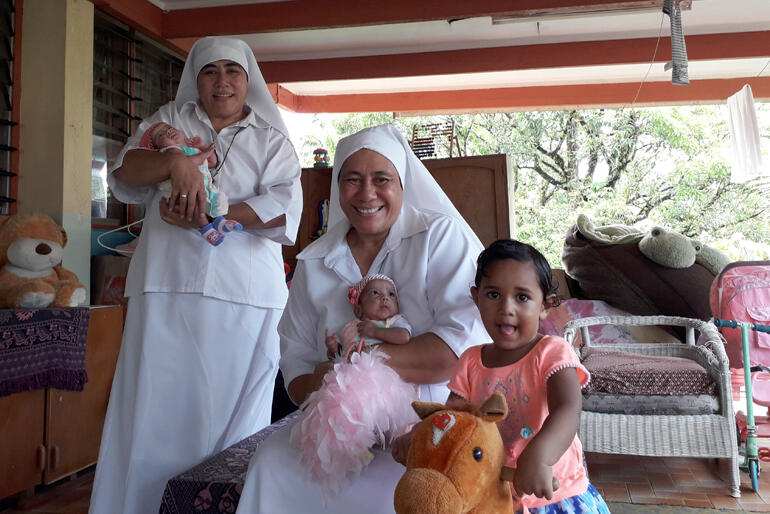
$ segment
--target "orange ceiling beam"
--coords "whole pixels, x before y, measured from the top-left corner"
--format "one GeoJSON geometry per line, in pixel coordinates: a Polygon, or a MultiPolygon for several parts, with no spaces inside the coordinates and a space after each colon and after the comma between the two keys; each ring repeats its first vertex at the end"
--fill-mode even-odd
{"type": "MultiPolygon", "coordinates": [[[[319,96],[297,95],[282,87],[273,89],[276,100],[282,106],[295,112],[315,113],[368,112],[408,112],[413,113],[502,111],[507,110],[534,110],[630,106],[639,89],[639,83],[616,83],[612,84],[592,84],[528,87],[398,93],[338,95],[319,96]]],[[[770,77],[757,78],[719,79],[694,81],[688,86],[675,86],[668,82],[652,82],[644,84],[635,103],[636,106],[664,105],[679,105],[699,103],[722,103],[745,84],[751,85],[755,99],[770,102],[770,77]]]]}
{"type": "Polygon", "coordinates": [[[483,16],[528,16],[547,13],[570,12],[582,12],[633,7],[651,7],[663,5],[661,0],[516,0],[392,0],[294,0],[290,2],[266,2],[262,3],[176,10],[164,13],[163,38],[200,37],[210,35],[227,35],[290,30],[302,30],[311,29],[459,19],[483,16]]]}
{"type": "MultiPolygon", "coordinates": [[[[655,49],[657,38],[559,43],[401,54],[288,61],[263,61],[259,65],[267,82],[291,82],[415,76],[519,70],[573,66],[607,65],[650,62],[655,49]]],[[[756,57],[770,57],[770,31],[697,35],[687,36],[686,41],[689,60],[730,59],[756,57]]],[[[655,62],[665,62],[671,59],[671,38],[661,38],[655,62]]]]}

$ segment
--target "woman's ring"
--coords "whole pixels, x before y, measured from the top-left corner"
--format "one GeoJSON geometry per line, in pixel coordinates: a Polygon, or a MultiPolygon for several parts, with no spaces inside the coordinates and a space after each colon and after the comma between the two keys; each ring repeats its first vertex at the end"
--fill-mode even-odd
{"type": "Polygon", "coordinates": [[[180,194],[180,198],[183,198],[185,199],[189,196],[186,194],[180,194]]]}

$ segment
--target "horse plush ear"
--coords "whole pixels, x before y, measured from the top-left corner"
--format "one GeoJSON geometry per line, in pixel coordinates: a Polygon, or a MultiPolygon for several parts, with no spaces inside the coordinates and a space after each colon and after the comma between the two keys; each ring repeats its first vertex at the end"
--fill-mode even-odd
{"type": "Polygon", "coordinates": [[[480,417],[486,421],[492,421],[496,422],[502,420],[507,416],[508,412],[507,402],[502,394],[496,391],[491,397],[484,402],[479,410],[480,417]]]}
{"type": "Polygon", "coordinates": [[[420,418],[420,419],[424,419],[434,413],[441,410],[446,410],[447,407],[441,404],[435,403],[415,401],[411,403],[414,410],[420,418]]]}

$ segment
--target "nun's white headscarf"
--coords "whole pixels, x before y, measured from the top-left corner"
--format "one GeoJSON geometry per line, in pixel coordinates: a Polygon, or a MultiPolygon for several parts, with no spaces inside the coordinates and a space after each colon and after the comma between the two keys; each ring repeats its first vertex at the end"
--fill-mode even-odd
{"type": "Polygon", "coordinates": [[[387,158],[397,170],[403,186],[403,205],[409,205],[415,208],[439,212],[454,218],[461,224],[472,240],[477,242],[481,249],[481,244],[474,232],[457,210],[425,166],[413,152],[405,138],[393,125],[385,124],[364,129],[339,141],[335,152],[329,208],[328,228],[342,221],[347,221],[339,202],[339,173],[344,162],[354,153],[362,149],[368,149],[376,152],[387,158]]]}
{"type": "Polygon", "coordinates": [[[248,89],[245,102],[256,114],[270,125],[288,137],[288,132],[276,105],[262,76],[252,50],[244,41],[238,39],[210,36],[198,40],[193,46],[189,54],[183,70],[175,101],[179,107],[189,101],[197,101],[199,97],[197,86],[197,75],[205,65],[220,60],[229,60],[237,63],[243,67],[248,77],[248,89]]]}

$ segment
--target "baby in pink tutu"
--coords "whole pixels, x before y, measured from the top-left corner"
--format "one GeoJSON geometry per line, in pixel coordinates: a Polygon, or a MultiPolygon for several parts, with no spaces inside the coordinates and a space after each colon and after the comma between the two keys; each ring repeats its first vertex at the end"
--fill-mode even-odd
{"type": "Polygon", "coordinates": [[[388,276],[378,274],[365,276],[358,284],[349,288],[348,298],[357,319],[346,324],[340,332],[340,337],[326,330],[326,345],[329,358],[334,360],[333,367],[324,377],[322,386],[308,396],[301,406],[302,410],[299,420],[292,429],[290,439],[292,444],[299,449],[300,459],[309,471],[313,479],[321,484],[325,501],[338,491],[351,475],[360,473],[374,457],[370,449],[374,445],[387,445],[417,420],[410,403],[418,399],[416,387],[402,380],[398,374],[385,363],[390,357],[375,345],[382,343],[407,344],[411,338],[411,328],[404,317],[398,313],[399,307],[395,284],[388,276]],[[373,347],[368,351],[361,351],[364,345],[373,347]]]}
{"type": "Polygon", "coordinates": [[[360,352],[364,345],[369,346],[384,342],[394,344],[407,344],[411,337],[411,327],[405,317],[399,314],[398,298],[395,284],[390,277],[380,274],[366,276],[354,286],[349,287],[348,298],[357,319],[345,324],[338,337],[336,333],[329,334],[327,329],[326,338],[327,354],[331,360],[343,353],[348,360],[352,351],[360,352]]]}

